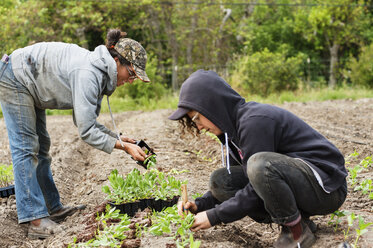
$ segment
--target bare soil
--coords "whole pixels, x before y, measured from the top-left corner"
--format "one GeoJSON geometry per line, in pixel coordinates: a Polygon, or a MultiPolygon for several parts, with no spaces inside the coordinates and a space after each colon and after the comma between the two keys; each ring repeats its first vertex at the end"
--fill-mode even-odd
{"type": "MultiPolygon", "coordinates": [[[[61,247],[71,242],[86,227],[84,222],[97,206],[104,202],[105,196],[100,187],[108,183],[107,177],[114,168],[124,175],[134,168],[144,171],[125,152],[115,151],[110,155],[95,149],[84,143],[78,136],[77,129],[73,124],[71,116],[47,116],[48,129],[52,140],[51,153],[53,158],[52,167],[55,181],[60,193],[62,203],[68,205],[86,204],[88,208],[69,217],[62,223],[64,232],[44,240],[31,240],[27,238],[27,224],[18,225],[14,195],[13,197],[0,199],[0,247],[61,247]]],[[[159,166],[165,169],[189,170],[189,172],[178,175],[179,179],[188,179],[188,192],[190,196],[196,193],[203,193],[208,190],[207,185],[210,173],[221,166],[219,144],[205,134],[197,138],[187,135],[181,139],[180,131],[177,123],[166,119],[173,110],[158,110],[151,112],[136,111],[120,113],[114,115],[118,128],[128,136],[137,139],[145,139],[155,150],[159,166]]],[[[357,160],[346,166],[354,166],[365,156],[372,156],[373,138],[373,99],[361,99],[356,101],[348,100],[302,103],[287,103],[280,106],[296,114],[334,143],[346,157],[354,151],[361,153],[357,160]]],[[[277,237],[279,230],[276,225],[259,224],[247,217],[233,223],[220,225],[195,233],[195,238],[202,241],[201,247],[270,247],[277,237]]],[[[344,239],[343,230],[347,230],[347,222],[342,223],[340,228],[335,233],[333,227],[327,224],[330,216],[314,216],[312,218],[318,226],[316,247],[337,247],[344,239]]],[[[341,209],[350,211],[364,216],[365,221],[373,222],[373,201],[350,187],[347,199],[341,209]]],[[[0,118],[0,164],[11,164],[11,158],[4,120],[0,118]]],[[[165,247],[170,241],[164,238],[146,235],[141,238],[141,247],[165,247]]],[[[373,228],[368,232],[359,239],[358,247],[373,247],[373,228]]],[[[110,115],[102,115],[98,120],[111,128],[110,115]]],[[[372,178],[373,168],[360,174],[359,179],[372,178]]],[[[352,243],[357,234],[352,230],[347,240],[352,243]]]]}

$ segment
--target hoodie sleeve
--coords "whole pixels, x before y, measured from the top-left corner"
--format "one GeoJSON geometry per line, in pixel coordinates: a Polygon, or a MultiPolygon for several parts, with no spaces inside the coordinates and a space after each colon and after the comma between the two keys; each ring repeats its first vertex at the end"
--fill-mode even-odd
{"type": "Polygon", "coordinates": [[[215,205],[216,205],[222,202],[220,202],[215,198],[213,196],[210,190],[201,197],[196,198],[195,203],[197,206],[197,212],[201,212],[215,207],[215,205]]]}
{"type": "MultiPolygon", "coordinates": [[[[98,122],[96,122],[99,129],[103,132],[115,138],[117,138],[117,134],[98,122]]],[[[96,115],[99,116],[100,111],[101,109],[101,107],[102,97],[97,103],[96,115]]]]}
{"type": "Polygon", "coordinates": [[[72,94],[74,115],[79,134],[83,141],[100,150],[111,153],[113,149],[117,139],[102,131],[102,125],[96,121],[98,115],[96,111],[98,106],[98,100],[100,97],[100,88],[98,82],[103,79],[97,77],[94,73],[88,70],[76,70],[71,72],[69,76],[71,81],[72,94]]]}
{"type": "Polygon", "coordinates": [[[240,219],[248,215],[252,217],[261,215],[258,213],[262,213],[264,209],[264,204],[260,197],[256,193],[250,183],[246,187],[238,191],[235,196],[224,202],[214,208],[207,210],[207,215],[211,225],[213,226],[222,223],[229,223],[240,219]]]}

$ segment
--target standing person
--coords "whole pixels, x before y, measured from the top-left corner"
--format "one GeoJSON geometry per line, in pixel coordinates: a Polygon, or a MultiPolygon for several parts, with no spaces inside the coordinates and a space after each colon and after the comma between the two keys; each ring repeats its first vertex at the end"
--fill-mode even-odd
{"type": "Polygon", "coordinates": [[[344,164],[344,158],[337,148],[323,136],[295,115],[281,108],[255,102],[247,102],[213,71],[197,70],[183,84],[181,88],[178,108],[168,119],[180,121],[182,125],[190,131],[204,129],[216,135],[222,143],[222,159],[224,168],[218,169],[211,174],[208,193],[192,202],[188,202],[184,205],[180,202],[178,208],[180,215],[183,209],[187,209],[196,214],[192,230],[206,229],[222,222],[229,223],[247,216],[260,223],[276,223],[282,226],[282,230],[273,247],[311,247],[315,240],[316,225],[308,217],[315,215],[324,215],[332,213],[342,205],[347,195],[346,178],[347,174],[344,164]],[[223,145],[228,152],[224,155],[223,145]]]}
{"type": "MultiPolygon", "coordinates": [[[[145,49],[136,41],[125,37],[126,33],[117,29],[108,31],[106,45],[100,45],[92,52],[73,44],[69,44],[58,42],[42,42],[23,48],[15,50],[10,56],[4,55],[0,63],[0,101],[7,129],[11,152],[14,171],[15,188],[18,222],[25,223],[30,222],[28,233],[29,238],[45,238],[61,230],[56,223],[62,221],[68,216],[73,214],[79,208],[63,206],[50,169],[51,159],[49,152],[51,142],[46,127],[46,116],[45,109],[73,109],[73,119],[82,140],[94,147],[110,154],[116,148],[126,152],[138,161],[143,161],[146,156],[142,149],[135,144],[135,140],[119,135],[118,131],[114,132],[97,122],[102,100],[105,94],[109,105],[109,97],[117,87],[127,83],[132,83],[136,78],[146,82],[150,81],[145,71],[147,58],[145,49]]],[[[116,129],[112,114],[113,127],[116,129]]]]}

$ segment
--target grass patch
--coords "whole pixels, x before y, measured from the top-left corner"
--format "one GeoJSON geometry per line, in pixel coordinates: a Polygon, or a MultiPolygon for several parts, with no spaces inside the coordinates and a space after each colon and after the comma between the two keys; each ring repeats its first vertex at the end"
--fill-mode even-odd
{"type": "MultiPolygon", "coordinates": [[[[355,100],[363,98],[373,98],[373,89],[353,88],[345,86],[335,89],[324,88],[320,89],[306,89],[294,91],[287,91],[280,93],[272,94],[265,98],[257,95],[250,95],[246,97],[246,101],[253,101],[271,104],[281,104],[285,102],[301,102],[320,101],[342,99],[350,99],[355,100]]],[[[115,95],[110,97],[110,104],[112,111],[116,113],[121,112],[138,110],[149,111],[160,109],[176,109],[178,101],[178,94],[168,94],[158,99],[149,99],[144,97],[135,99],[129,98],[124,98],[116,97],[115,95]]],[[[51,110],[46,110],[47,115],[71,115],[73,110],[51,110]]],[[[106,97],[103,98],[101,113],[109,113],[106,97]]],[[[3,117],[2,111],[0,107],[0,117],[3,117]]]]}
{"type": "Polygon", "coordinates": [[[324,88],[320,89],[313,89],[293,91],[285,91],[280,93],[272,94],[265,98],[257,95],[250,95],[246,97],[246,101],[254,101],[263,103],[274,104],[281,104],[285,102],[299,102],[322,101],[329,100],[346,99],[350,99],[355,100],[363,98],[373,98],[373,90],[370,90],[362,88],[351,88],[346,86],[335,89],[324,88]]]}

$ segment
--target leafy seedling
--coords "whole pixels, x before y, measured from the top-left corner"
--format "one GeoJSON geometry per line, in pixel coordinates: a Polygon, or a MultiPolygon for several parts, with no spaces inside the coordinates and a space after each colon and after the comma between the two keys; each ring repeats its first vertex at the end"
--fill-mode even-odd
{"type": "Polygon", "coordinates": [[[367,232],[368,232],[368,229],[367,228],[372,225],[373,225],[373,223],[372,222],[366,223],[364,221],[363,216],[362,218],[359,214],[358,218],[359,216],[359,228],[355,230],[357,234],[357,236],[355,240],[354,247],[357,247],[357,243],[361,235],[362,235],[367,232]]]}
{"type": "Polygon", "coordinates": [[[0,164],[0,187],[6,187],[13,183],[13,179],[14,181],[13,170],[12,165],[6,165],[0,164]]]}
{"type": "Polygon", "coordinates": [[[334,230],[335,231],[337,230],[338,226],[342,221],[341,218],[350,214],[349,212],[341,210],[341,211],[338,210],[336,211],[335,212],[331,214],[330,219],[328,223],[330,225],[335,225],[334,230]]]}

